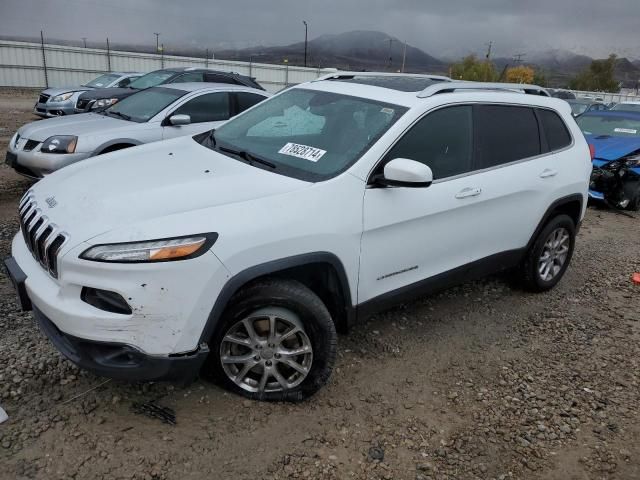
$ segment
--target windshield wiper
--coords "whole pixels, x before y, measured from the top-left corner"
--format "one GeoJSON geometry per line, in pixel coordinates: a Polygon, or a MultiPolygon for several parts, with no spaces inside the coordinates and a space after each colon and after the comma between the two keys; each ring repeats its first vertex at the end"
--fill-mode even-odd
{"type": "MultiPolygon", "coordinates": [[[[264,165],[273,169],[277,168],[275,164],[269,161],[249,152],[241,150],[238,150],[226,147],[218,146],[220,147],[216,147],[219,151],[231,154],[245,160],[250,164],[257,163],[264,165]]],[[[215,143],[215,139],[212,134],[211,138],[215,143]]]]}
{"type": "Polygon", "coordinates": [[[104,113],[117,116],[125,120],[129,121],[131,118],[130,116],[122,113],[118,111],[110,111],[108,110],[104,113]]]}

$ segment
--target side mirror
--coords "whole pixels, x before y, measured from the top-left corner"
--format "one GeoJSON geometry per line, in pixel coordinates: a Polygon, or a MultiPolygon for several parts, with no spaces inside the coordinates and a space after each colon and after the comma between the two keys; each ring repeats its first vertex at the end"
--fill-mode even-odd
{"type": "Polygon", "coordinates": [[[169,119],[169,123],[174,126],[176,126],[187,125],[191,123],[191,119],[189,115],[181,114],[175,114],[177,115],[172,115],[169,119]]]}
{"type": "Polygon", "coordinates": [[[414,160],[402,158],[396,158],[387,163],[384,168],[384,173],[377,176],[374,180],[376,185],[384,186],[407,187],[427,187],[431,185],[433,181],[433,174],[430,167],[420,162],[414,160]]]}

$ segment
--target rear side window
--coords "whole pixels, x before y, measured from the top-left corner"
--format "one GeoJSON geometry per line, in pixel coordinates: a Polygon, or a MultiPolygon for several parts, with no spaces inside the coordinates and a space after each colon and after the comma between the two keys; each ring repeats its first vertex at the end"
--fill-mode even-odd
{"type": "Polygon", "coordinates": [[[237,112],[235,113],[240,113],[244,111],[265,99],[264,96],[248,92],[238,92],[234,95],[236,95],[237,107],[237,112]]]}
{"type": "Polygon", "coordinates": [[[476,105],[475,125],[477,137],[478,168],[483,169],[535,156],[541,154],[541,145],[538,124],[533,108],[512,106],[484,105],[476,105]]]}
{"type": "Polygon", "coordinates": [[[429,166],[432,170],[434,180],[445,178],[469,172],[472,168],[472,147],[473,143],[472,106],[454,106],[440,109],[428,114],[414,125],[395,145],[388,154],[385,160],[389,161],[396,158],[405,158],[421,162],[429,166]]]}
{"type": "Polygon", "coordinates": [[[538,109],[537,113],[541,123],[547,143],[549,151],[553,151],[563,149],[571,144],[571,137],[567,128],[564,122],[557,113],[550,110],[542,109],[538,109]]]}

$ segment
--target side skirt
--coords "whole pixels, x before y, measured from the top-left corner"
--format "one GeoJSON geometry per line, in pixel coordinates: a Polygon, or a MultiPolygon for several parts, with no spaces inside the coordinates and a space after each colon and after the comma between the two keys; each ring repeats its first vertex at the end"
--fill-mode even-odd
{"type": "Polygon", "coordinates": [[[361,321],[378,312],[386,310],[403,303],[473,280],[503,271],[517,266],[522,260],[527,250],[523,248],[504,252],[487,257],[395,290],[383,294],[373,298],[359,305],[356,314],[357,320],[361,321]]]}

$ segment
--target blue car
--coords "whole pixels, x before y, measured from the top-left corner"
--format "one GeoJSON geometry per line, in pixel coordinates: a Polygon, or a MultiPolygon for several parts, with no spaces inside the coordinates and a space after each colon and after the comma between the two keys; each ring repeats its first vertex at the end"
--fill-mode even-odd
{"type": "Polygon", "coordinates": [[[589,194],[591,199],[604,202],[614,207],[634,211],[640,210],[640,112],[616,111],[604,111],[600,112],[588,112],[575,119],[593,150],[593,171],[591,179],[589,194]]]}

